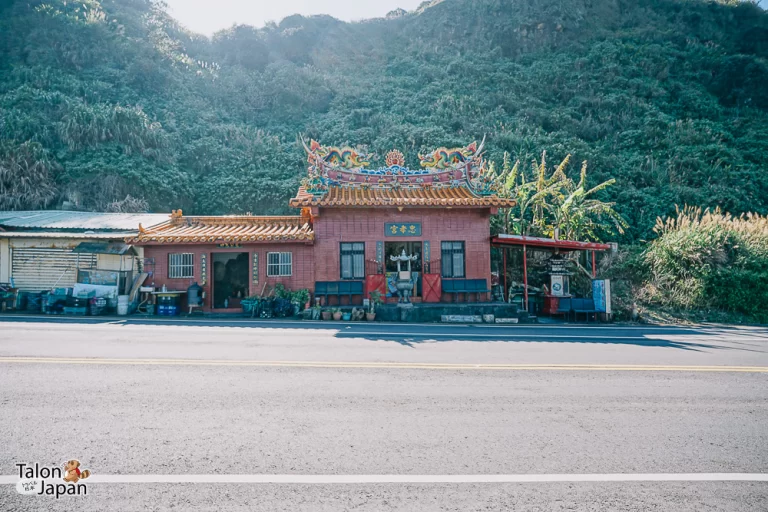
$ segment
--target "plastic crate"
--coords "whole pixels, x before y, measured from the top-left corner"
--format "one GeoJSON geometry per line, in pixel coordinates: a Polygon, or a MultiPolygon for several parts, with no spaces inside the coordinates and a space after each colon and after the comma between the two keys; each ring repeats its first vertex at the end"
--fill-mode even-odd
{"type": "Polygon", "coordinates": [[[82,307],[87,307],[89,300],[88,298],[77,297],[73,296],[66,296],[66,307],[73,307],[77,308],[82,307]]]}
{"type": "Polygon", "coordinates": [[[27,300],[25,309],[30,312],[36,312],[41,311],[43,299],[42,294],[38,293],[27,293],[27,300]]]}
{"type": "Polygon", "coordinates": [[[178,315],[180,311],[178,306],[174,305],[157,305],[157,316],[174,316],[178,315]]]}

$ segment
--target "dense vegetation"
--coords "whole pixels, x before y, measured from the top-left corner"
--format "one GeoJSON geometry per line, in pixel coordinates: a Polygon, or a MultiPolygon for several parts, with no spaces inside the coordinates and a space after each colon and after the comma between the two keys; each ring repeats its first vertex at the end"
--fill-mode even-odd
{"type": "Polygon", "coordinates": [[[752,214],[745,214],[737,217],[715,210],[688,207],[678,211],[675,216],[658,221],[654,229],[658,237],[643,248],[635,247],[621,253],[607,271],[617,278],[620,289],[618,306],[626,314],[634,304],[639,309],[648,308],[656,313],[660,311],[700,319],[768,322],[768,288],[759,284],[768,282],[768,217],[752,214]]]}
{"type": "Polygon", "coordinates": [[[684,0],[454,0],[426,2],[415,12],[352,24],[325,17],[290,17],[260,29],[238,25],[209,39],[185,31],[168,16],[162,4],[151,0],[26,0],[0,3],[0,208],[52,207],[64,200],[92,209],[151,207],[159,212],[182,206],[188,213],[283,213],[305,167],[297,137],[300,132],[329,144],[359,143],[380,156],[395,146],[405,152],[410,166],[416,165],[416,152],[444,145],[461,145],[488,134],[489,157],[500,165],[504,151],[525,164],[546,150],[555,162],[570,154],[575,162],[590,161],[590,186],[615,177],[616,184],[600,192],[601,199],[614,201],[629,225],[624,242],[649,237],[657,216],[674,213],[675,203],[717,207],[736,213],[768,210],[768,175],[764,161],[768,150],[768,14],[749,2],[684,0]]]}

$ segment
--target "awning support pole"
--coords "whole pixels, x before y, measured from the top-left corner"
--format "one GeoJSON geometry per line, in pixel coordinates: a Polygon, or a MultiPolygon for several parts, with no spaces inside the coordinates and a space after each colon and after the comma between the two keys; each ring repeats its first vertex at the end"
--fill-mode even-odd
{"type": "Polygon", "coordinates": [[[507,291],[507,247],[502,244],[501,248],[503,255],[503,273],[504,271],[503,280],[503,302],[507,302],[508,298],[507,291]]]}
{"type": "Polygon", "coordinates": [[[596,251],[592,250],[591,252],[592,258],[592,275],[593,279],[596,278],[596,255],[595,257],[596,251]]]}
{"type": "Polygon", "coordinates": [[[528,287],[527,264],[527,250],[526,245],[523,245],[523,257],[524,277],[523,275],[524,281],[524,293],[525,311],[529,311],[528,300],[528,287]]]}

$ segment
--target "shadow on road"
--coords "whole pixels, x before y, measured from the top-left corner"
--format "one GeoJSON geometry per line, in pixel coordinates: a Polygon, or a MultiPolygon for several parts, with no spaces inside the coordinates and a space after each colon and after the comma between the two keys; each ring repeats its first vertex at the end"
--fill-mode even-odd
{"type": "Polygon", "coordinates": [[[171,326],[189,328],[220,328],[253,330],[255,335],[260,331],[279,329],[295,331],[312,331],[332,336],[339,339],[362,339],[380,342],[392,342],[407,347],[423,344],[451,342],[474,343],[571,343],[615,345],[631,345],[695,351],[710,350],[734,350],[756,352],[765,352],[764,348],[768,348],[768,327],[734,327],[711,325],[681,327],[671,326],[631,326],[610,324],[596,325],[496,325],[474,324],[467,325],[425,324],[399,324],[355,322],[314,322],[290,320],[251,320],[240,317],[226,318],[207,318],[93,317],[27,316],[22,315],[6,316],[0,315],[0,323],[46,323],[110,326],[171,326]]]}

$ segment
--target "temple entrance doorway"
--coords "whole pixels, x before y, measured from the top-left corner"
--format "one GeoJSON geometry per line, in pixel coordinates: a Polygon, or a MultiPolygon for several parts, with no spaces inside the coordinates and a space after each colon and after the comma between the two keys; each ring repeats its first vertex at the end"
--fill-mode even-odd
{"type": "Polygon", "coordinates": [[[391,261],[390,256],[400,256],[404,250],[407,255],[416,255],[417,259],[411,263],[411,269],[415,280],[413,294],[414,297],[422,297],[421,284],[421,277],[423,264],[422,259],[422,241],[393,241],[391,242],[385,242],[385,266],[387,297],[397,297],[396,283],[398,278],[397,273],[397,262],[391,261]]]}
{"type": "Polygon", "coordinates": [[[220,252],[212,254],[213,272],[213,308],[218,309],[238,308],[242,299],[248,296],[249,270],[249,252],[220,252]]]}

